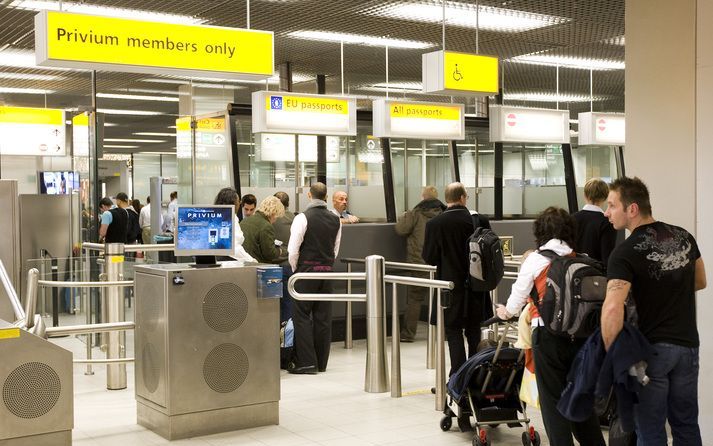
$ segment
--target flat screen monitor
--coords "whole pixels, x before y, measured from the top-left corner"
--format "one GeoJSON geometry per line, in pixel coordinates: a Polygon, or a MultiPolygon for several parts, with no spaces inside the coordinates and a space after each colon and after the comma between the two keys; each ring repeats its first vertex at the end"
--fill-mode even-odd
{"type": "Polygon", "coordinates": [[[215,256],[229,256],[234,254],[234,205],[192,205],[190,206],[178,206],[175,234],[175,255],[180,256],[196,256],[196,263],[202,263],[215,264],[215,256]]]}
{"type": "Polygon", "coordinates": [[[73,190],[79,190],[80,186],[80,176],[78,172],[68,171],[40,171],[38,174],[39,190],[40,194],[57,195],[71,194],[73,190]]]}

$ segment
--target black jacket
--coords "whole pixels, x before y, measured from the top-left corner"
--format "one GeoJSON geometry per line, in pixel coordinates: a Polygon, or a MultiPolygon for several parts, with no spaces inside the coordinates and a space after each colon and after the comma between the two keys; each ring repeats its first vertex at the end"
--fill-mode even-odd
{"type": "Polygon", "coordinates": [[[579,253],[586,253],[588,256],[601,261],[606,265],[609,256],[615,246],[617,233],[604,214],[598,211],[588,210],[582,210],[573,214],[577,224],[576,243],[575,251],[579,253]]]}

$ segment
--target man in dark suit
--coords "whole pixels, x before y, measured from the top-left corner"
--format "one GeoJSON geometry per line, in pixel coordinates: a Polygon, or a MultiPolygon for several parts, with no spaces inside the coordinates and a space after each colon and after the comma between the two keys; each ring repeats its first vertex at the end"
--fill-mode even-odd
{"type": "Polygon", "coordinates": [[[457,182],[447,185],[445,192],[447,210],[426,223],[424,246],[422,256],[426,264],[437,266],[436,279],[454,282],[454,288],[450,293],[450,306],[444,309],[445,333],[449,348],[452,375],[466,360],[466,351],[463,336],[464,332],[468,345],[468,356],[474,355],[480,339],[480,323],[484,315],[484,311],[490,311],[488,293],[474,292],[468,287],[469,267],[467,239],[474,233],[476,225],[490,229],[490,223],[486,217],[476,214],[472,215],[466,206],[467,194],[463,184],[457,182]]]}

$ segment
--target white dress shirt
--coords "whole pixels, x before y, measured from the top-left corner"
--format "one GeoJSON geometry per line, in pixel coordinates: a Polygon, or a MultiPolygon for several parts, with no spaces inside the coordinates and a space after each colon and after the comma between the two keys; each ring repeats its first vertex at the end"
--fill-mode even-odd
{"type": "Polygon", "coordinates": [[[167,215],[167,227],[169,232],[175,232],[175,228],[177,216],[176,213],[177,213],[178,201],[174,199],[168,204],[167,215]]]}
{"type": "MultiPolygon", "coordinates": [[[[308,225],[306,217],[304,213],[296,215],[291,226],[290,233],[290,237],[288,245],[288,260],[293,272],[296,271],[299,255],[300,248],[308,225]]],[[[334,256],[336,260],[338,254],[340,245],[342,227],[340,223],[340,227],[337,234],[334,247],[334,256]]],[[[332,209],[333,213],[337,212],[332,209]]]]}
{"type": "MultiPolygon", "coordinates": [[[[537,277],[551,261],[536,251],[531,253],[522,264],[516,280],[512,286],[511,293],[507,301],[506,306],[507,312],[513,315],[518,315],[527,302],[531,290],[537,277]]],[[[558,239],[552,239],[537,249],[542,250],[550,250],[561,256],[572,253],[572,249],[564,242],[558,239]]],[[[539,325],[539,320],[533,319],[532,324],[539,325]]]]}
{"type": "Polygon", "coordinates": [[[234,234],[234,253],[231,257],[244,262],[257,262],[257,260],[250,255],[244,248],[242,245],[244,241],[244,235],[242,230],[240,226],[238,217],[235,214],[234,219],[234,224],[233,228],[234,234]]]}
{"type": "MultiPolygon", "coordinates": [[[[141,208],[139,219],[139,224],[142,229],[146,228],[151,226],[151,220],[150,203],[141,208]]],[[[163,220],[163,216],[161,213],[159,216],[159,228],[162,228],[164,224],[163,220]]]]}
{"type": "Polygon", "coordinates": [[[591,204],[585,204],[582,209],[582,210],[589,211],[594,211],[601,212],[603,215],[604,211],[604,210],[598,206],[591,204]]]}

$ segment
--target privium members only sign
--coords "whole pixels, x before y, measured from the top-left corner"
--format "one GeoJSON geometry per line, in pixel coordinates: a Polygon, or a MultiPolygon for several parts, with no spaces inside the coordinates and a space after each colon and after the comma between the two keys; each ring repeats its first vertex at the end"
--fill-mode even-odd
{"type": "Polygon", "coordinates": [[[330,96],[260,91],[252,94],[253,123],[252,128],[253,133],[291,133],[321,135],[356,135],[356,98],[345,96],[330,96]]]}
{"type": "Polygon", "coordinates": [[[464,106],[459,104],[430,103],[380,99],[373,101],[373,122],[374,136],[381,137],[396,137],[434,139],[444,139],[463,140],[465,135],[464,124],[464,106]]]}
{"type": "Polygon", "coordinates": [[[35,34],[36,64],[46,66],[145,73],[261,80],[273,75],[274,57],[272,32],[208,26],[162,23],[52,11],[41,11],[35,18],[35,34]]]}

